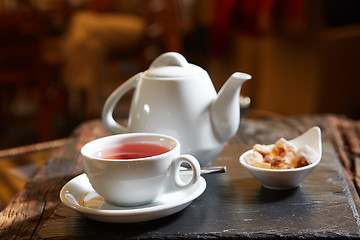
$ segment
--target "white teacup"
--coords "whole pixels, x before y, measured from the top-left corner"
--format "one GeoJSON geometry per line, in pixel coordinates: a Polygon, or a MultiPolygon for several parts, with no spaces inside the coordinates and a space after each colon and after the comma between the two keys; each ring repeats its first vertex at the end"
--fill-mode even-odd
{"type": "Polygon", "coordinates": [[[135,206],[147,204],[154,201],[165,191],[170,191],[189,187],[197,182],[200,177],[200,165],[196,158],[190,155],[180,155],[180,142],[169,136],[159,134],[145,133],[126,133],[100,138],[88,143],[82,147],[81,152],[84,170],[94,190],[109,203],[121,206],[135,206]],[[115,154],[134,148],[136,152],[149,148],[145,153],[153,156],[129,156],[122,160],[115,154]],[[183,162],[188,163],[191,167],[193,173],[191,179],[184,182],[180,177],[180,166],[183,162]],[[157,149],[165,146],[166,152],[155,153],[157,149]]]}

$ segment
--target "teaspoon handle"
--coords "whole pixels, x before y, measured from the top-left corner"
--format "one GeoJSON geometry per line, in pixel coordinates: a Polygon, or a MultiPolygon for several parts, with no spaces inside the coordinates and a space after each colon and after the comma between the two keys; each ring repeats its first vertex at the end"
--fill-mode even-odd
{"type": "MultiPolygon", "coordinates": [[[[206,167],[202,168],[200,174],[202,175],[206,174],[221,173],[225,173],[226,171],[226,166],[213,166],[209,167],[206,167]]],[[[185,168],[181,168],[181,171],[192,171],[189,169],[185,168]]]]}

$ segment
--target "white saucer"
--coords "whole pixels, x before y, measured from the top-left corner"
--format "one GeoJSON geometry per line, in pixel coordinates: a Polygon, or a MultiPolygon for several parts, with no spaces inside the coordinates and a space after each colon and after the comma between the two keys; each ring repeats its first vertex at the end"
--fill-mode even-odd
{"type": "Polygon", "coordinates": [[[206,182],[204,178],[200,177],[199,181],[188,189],[169,193],[164,193],[158,200],[153,203],[146,205],[134,207],[120,207],[112,205],[104,201],[103,198],[96,193],[89,182],[86,174],[82,174],[74,178],[64,185],[60,192],[60,199],[66,206],[77,211],[81,214],[88,218],[99,221],[108,222],[126,223],[147,221],[167,216],[173,214],[182,210],[192,203],[191,202],[202,194],[206,187],[206,182]]]}

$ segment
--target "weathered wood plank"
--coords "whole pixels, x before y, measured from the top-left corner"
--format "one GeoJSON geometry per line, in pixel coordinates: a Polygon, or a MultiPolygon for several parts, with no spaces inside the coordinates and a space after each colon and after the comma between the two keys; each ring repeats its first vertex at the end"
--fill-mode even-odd
{"type": "Polygon", "coordinates": [[[47,220],[52,214],[54,210],[59,203],[59,192],[61,188],[68,180],[82,172],[79,155],[79,151],[83,144],[93,139],[109,134],[98,120],[79,127],[67,144],[58,150],[48,161],[42,170],[32,179],[27,183],[23,190],[18,193],[4,210],[0,212],[0,239],[13,239],[16,237],[20,239],[29,239],[33,238],[38,230],[47,220]]]}
{"type": "Polygon", "coordinates": [[[324,146],[324,157],[321,163],[299,188],[287,191],[273,191],[262,188],[238,162],[238,156],[251,146],[228,145],[213,163],[217,165],[226,165],[228,170],[226,174],[206,175],[207,188],[204,194],[194,201],[187,209],[174,215],[161,219],[144,223],[128,224],[103,223],[86,219],[73,210],[70,210],[60,204],[50,219],[39,231],[37,237],[41,239],[66,239],[70,238],[89,239],[196,239],[217,238],[231,239],[254,238],[300,238],[304,239],[319,237],[339,238],[343,237],[354,239],[360,237],[360,229],[358,221],[359,213],[352,196],[352,190],[348,185],[346,179],[342,172],[334,150],[328,142],[324,146]]]}
{"type": "Polygon", "coordinates": [[[359,202],[357,193],[352,183],[359,185],[358,158],[354,158],[358,153],[360,123],[332,115],[283,117],[278,116],[254,119],[243,119],[237,135],[229,142],[220,159],[226,159],[237,164],[236,167],[231,167],[229,173],[210,176],[206,176],[208,187],[205,193],[185,210],[172,216],[147,223],[126,225],[98,223],[84,218],[60,203],[59,196],[60,189],[68,180],[82,172],[79,150],[87,141],[110,134],[99,121],[89,122],[79,127],[72,137],[70,142],[54,154],[39,174],[26,185],[24,189],[15,196],[11,202],[0,214],[0,239],[41,239],[50,238],[57,239],[70,238],[108,239],[125,237],[136,238],[187,238],[201,238],[266,237],[343,237],[358,237],[358,210],[359,202]],[[291,193],[278,195],[261,188],[240,167],[237,161],[238,155],[248,147],[256,143],[272,143],[281,137],[291,139],[315,125],[322,129],[322,136],[327,147],[324,162],[330,161],[330,166],[322,165],[322,169],[316,169],[304,186],[291,193]],[[289,225],[282,226],[279,232],[270,229],[270,222],[264,229],[262,220],[270,218],[271,209],[277,209],[279,224],[281,219],[294,221],[289,225]],[[315,210],[322,213],[326,221],[320,224],[319,217],[310,215],[319,221],[313,228],[309,228],[311,218],[303,214],[301,206],[308,209],[305,214],[315,210]],[[297,218],[280,211],[282,201],[288,202],[287,211],[296,214],[297,218]],[[344,219],[337,220],[329,213],[335,211],[347,213],[344,219]],[[221,194],[231,194],[235,194],[228,199],[223,207],[221,194]],[[304,231],[295,233],[297,223],[293,220],[299,220],[304,231]],[[228,217],[215,215],[219,211],[228,211],[228,217]],[[347,171],[341,171],[341,167],[335,167],[339,161],[347,171]],[[329,195],[319,191],[325,185],[329,195]],[[259,215],[248,218],[252,213],[258,211],[259,215]],[[311,181],[324,182],[315,186],[311,181]],[[314,202],[304,204],[309,200],[318,199],[314,202]],[[322,175],[320,180],[316,178],[317,174],[322,175]],[[331,212],[324,212],[330,206],[331,212]],[[317,226],[317,232],[310,231],[312,230],[317,226]],[[192,219],[193,225],[187,225],[192,219]],[[328,200],[334,201],[329,206],[328,200]],[[233,150],[240,147],[235,154],[233,150]],[[228,227],[221,230],[221,226],[228,227]],[[300,221],[305,219],[305,224],[300,221]]]}

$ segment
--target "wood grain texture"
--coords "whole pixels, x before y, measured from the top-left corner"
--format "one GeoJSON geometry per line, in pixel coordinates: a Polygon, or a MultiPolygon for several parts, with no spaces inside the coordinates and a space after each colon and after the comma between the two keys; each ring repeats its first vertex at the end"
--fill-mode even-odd
{"type": "Polygon", "coordinates": [[[207,186],[206,192],[184,210],[171,216],[153,221],[134,224],[113,224],[96,222],[85,218],[64,206],[59,199],[59,191],[66,182],[83,171],[78,151],[87,141],[110,134],[99,120],[85,123],[76,130],[66,145],[62,147],[52,156],[39,174],[28,182],[24,189],[18,193],[0,214],[0,239],[142,239],[151,238],[155,239],[212,238],[230,239],[235,238],[317,238],[355,238],[360,237],[359,216],[359,155],[359,122],[334,115],[315,116],[273,117],[265,117],[253,119],[243,119],[237,135],[227,143],[222,153],[214,160],[214,164],[227,164],[228,173],[206,176],[207,186]],[[288,139],[295,137],[315,125],[321,127],[324,151],[321,164],[308,177],[299,188],[288,191],[271,191],[261,187],[237,162],[240,154],[256,143],[272,143],[281,137],[288,139]]]}
{"type": "Polygon", "coordinates": [[[27,183],[23,190],[16,194],[12,200],[4,210],[0,214],[0,239],[31,239],[35,237],[38,230],[48,219],[52,215],[54,210],[59,204],[59,191],[64,184],[73,177],[81,173],[82,169],[79,156],[79,150],[85,143],[93,139],[109,134],[104,127],[99,121],[93,121],[83,125],[78,128],[66,145],[61,148],[50,158],[45,166],[36,176],[27,183]]]}

